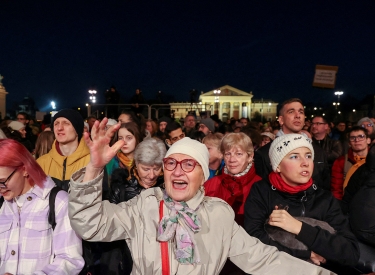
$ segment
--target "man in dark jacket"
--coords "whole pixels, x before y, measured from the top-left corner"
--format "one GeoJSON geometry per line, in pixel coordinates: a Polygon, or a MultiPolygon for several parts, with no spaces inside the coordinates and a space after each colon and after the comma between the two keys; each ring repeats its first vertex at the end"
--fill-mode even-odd
{"type": "MultiPolygon", "coordinates": [[[[279,114],[279,122],[281,126],[281,130],[278,132],[277,137],[285,134],[296,133],[300,133],[304,125],[305,117],[304,108],[301,100],[297,98],[293,98],[282,102],[279,114]]],[[[313,147],[315,152],[314,165],[314,169],[312,178],[320,184],[320,187],[326,190],[330,190],[330,173],[326,154],[322,148],[313,144],[313,147]]],[[[258,175],[267,180],[272,169],[270,164],[269,153],[271,142],[257,150],[254,155],[254,164],[258,175]]]]}
{"type": "Polygon", "coordinates": [[[326,152],[328,164],[331,171],[332,164],[337,158],[343,155],[343,149],[341,143],[337,140],[333,140],[327,135],[329,126],[328,121],[322,116],[315,116],[312,121],[311,126],[311,130],[313,143],[319,146],[326,152]]]}

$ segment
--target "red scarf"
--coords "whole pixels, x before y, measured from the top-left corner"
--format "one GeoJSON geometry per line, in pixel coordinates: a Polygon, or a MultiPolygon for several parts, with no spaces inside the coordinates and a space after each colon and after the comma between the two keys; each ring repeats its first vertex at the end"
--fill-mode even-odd
{"type": "Polygon", "coordinates": [[[269,175],[269,180],[272,185],[279,191],[284,192],[291,194],[295,194],[308,189],[312,184],[313,182],[312,178],[308,179],[310,180],[304,184],[303,184],[296,186],[291,186],[285,182],[282,178],[279,173],[273,172],[272,171],[269,175]]]}

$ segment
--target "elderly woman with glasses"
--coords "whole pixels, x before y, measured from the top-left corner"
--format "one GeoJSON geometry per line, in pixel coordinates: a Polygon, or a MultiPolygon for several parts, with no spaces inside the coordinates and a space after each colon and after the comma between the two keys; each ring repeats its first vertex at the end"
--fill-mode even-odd
{"type": "Polygon", "coordinates": [[[96,121],[91,134],[92,140],[85,134],[85,139],[91,151],[91,160],[87,167],[75,173],[71,180],[69,212],[73,228],[84,238],[91,241],[113,241],[123,239],[127,241],[134,260],[132,274],[206,274],[211,275],[218,274],[228,258],[246,272],[254,274],[302,274],[332,274],[328,271],[299,260],[279,251],[275,248],[261,244],[257,239],[250,236],[234,221],[234,214],[230,206],[220,199],[204,196],[204,191],[201,187],[209,175],[208,164],[209,155],[206,146],[187,137],[175,143],[168,151],[164,159],[164,176],[165,190],[158,188],[150,188],[131,200],[117,205],[101,200],[101,182],[105,165],[123,144],[121,140],[111,147],[108,144],[113,132],[118,126],[104,132],[106,118],[100,124],[96,121]]]}
{"type": "Polygon", "coordinates": [[[56,224],[54,228],[48,219],[50,210],[49,203],[49,197],[52,189],[55,185],[51,178],[47,176],[36,162],[33,157],[22,144],[10,139],[1,139],[0,144],[0,206],[0,274],[78,274],[83,267],[84,263],[82,256],[82,242],[71,227],[68,215],[68,194],[62,190],[57,193],[55,200],[55,220],[56,224]]]}

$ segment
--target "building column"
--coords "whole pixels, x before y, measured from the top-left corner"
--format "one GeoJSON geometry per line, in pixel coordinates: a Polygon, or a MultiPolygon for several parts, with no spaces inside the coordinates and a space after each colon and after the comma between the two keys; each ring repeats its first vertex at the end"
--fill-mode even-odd
{"type": "MultiPolygon", "coordinates": [[[[211,107],[212,105],[212,108],[211,113],[212,111],[211,115],[215,114],[215,103],[216,102],[212,103],[211,107]]],[[[210,104],[211,104],[211,103],[210,102],[210,104]]]]}
{"type": "Polygon", "coordinates": [[[232,102],[230,102],[230,110],[229,114],[230,113],[229,118],[230,120],[233,116],[234,103],[232,102]]]}
{"type": "Polygon", "coordinates": [[[248,104],[248,117],[251,122],[251,116],[252,118],[251,113],[252,115],[251,101],[250,101],[246,104],[248,104]]]}
{"type": "Polygon", "coordinates": [[[222,117],[222,112],[223,114],[222,107],[223,103],[221,102],[219,102],[219,118],[221,121],[222,117]]]}
{"type": "Polygon", "coordinates": [[[239,102],[239,119],[243,118],[242,117],[242,102],[239,102]]]}

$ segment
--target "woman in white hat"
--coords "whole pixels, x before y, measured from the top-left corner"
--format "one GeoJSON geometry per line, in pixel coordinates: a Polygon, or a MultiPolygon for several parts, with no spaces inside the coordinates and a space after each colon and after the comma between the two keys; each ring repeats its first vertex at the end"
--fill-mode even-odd
{"type": "Polygon", "coordinates": [[[356,240],[349,227],[347,218],[343,215],[339,204],[330,192],[319,188],[317,184],[312,180],[314,152],[310,139],[298,134],[288,134],[276,138],[271,145],[269,154],[273,171],[269,176],[269,181],[262,180],[254,184],[247,199],[245,206],[245,229],[251,235],[260,239],[263,243],[275,246],[279,249],[301,259],[310,260],[317,265],[324,264],[328,268],[335,269],[340,266],[352,266],[357,263],[359,256],[358,246],[356,240]],[[313,218],[317,227],[294,217],[304,217],[313,218]],[[278,233],[287,231],[292,234],[275,236],[270,232],[277,232],[277,227],[282,229],[278,233]],[[336,232],[332,234],[321,226],[329,224],[336,232]],[[295,239],[302,243],[303,248],[294,243],[295,239]],[[291,242],[286,241],[289,235],[291,242]]]}
{"type": "Polygon", "coordinates": [[[222,200],[205,196],[201,187],[209,175],[208,164],[209,155],[206,146],[189,138],[181,139],[170,147],[163,161],[164,169],[165,191],[160,188],[149,188],[130,201],[115,205],[101,199],[103,170],[105,165],[123,145],[123,140],[118,141],[111,148],[108,144],[113,133],[118,129],[117,125],[105,132],[106,118],[100,124],[96,121],[91,134],[92,140],[85,134],[85,139],[91,151],[91,160],[86,168],[76,172],[71,178],[70,201],[69,212],[72,226],[84,239],[92,241],[113,241],[123,239],[127,240],[133,259],[132,274],[204,274],[213,275],[219,273],[228,258],[246,272],[253,274],[331,274],[330,272],[280,252],[276,248],[262,244],[259,240],[250,236],[234,222],[234,213],[230,206],[222,200]]]}

